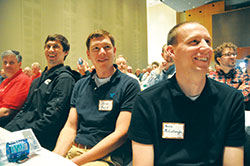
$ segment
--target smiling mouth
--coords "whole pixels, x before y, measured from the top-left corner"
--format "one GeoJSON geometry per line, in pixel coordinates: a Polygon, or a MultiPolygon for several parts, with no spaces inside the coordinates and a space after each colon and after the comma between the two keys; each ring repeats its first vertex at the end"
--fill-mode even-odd
{"type": "Polygon", "coordinates": [[[97,60],[100,62],[104,62],[108,60],[106,59],[102,59],[104,60],[97,60]]]}
{"type": "Polygon", "coordinates": [[[48,55],[48,57],[52,58],[56,57],[56,55],[48,55]]]}
{"type": "Polygon", "coordinates": [[[206,62],[208,61],[208,58],[206,57],[202,57],[198,58],[200,57],[196,57],[193,59],[206,62]]]}

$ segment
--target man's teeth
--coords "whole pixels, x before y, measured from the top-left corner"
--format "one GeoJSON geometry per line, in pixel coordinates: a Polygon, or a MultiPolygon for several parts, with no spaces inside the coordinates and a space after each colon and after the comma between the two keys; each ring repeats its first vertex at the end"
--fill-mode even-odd
{"type": "Polygon", "coordinates": [[[209,59],[206,57],[202,57],[204,58],[200,57],[201,58],[197,57],[194,59],[202,61],[207,61],[209,59]]]}

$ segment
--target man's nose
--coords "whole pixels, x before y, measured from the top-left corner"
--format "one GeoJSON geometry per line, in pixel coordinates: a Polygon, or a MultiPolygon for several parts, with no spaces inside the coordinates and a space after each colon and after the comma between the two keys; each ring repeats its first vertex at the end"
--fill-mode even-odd
{"type": "Polygon", "coordinates": [[[206,40],[202,39],[200,43],[200,50],[205,52],[206,53],[211,52],[212,54],[212,50],[213,51],[211,46],[208,44],[206,40]]]}
{"type": "Polygon", "coordinates": [[[49,51],[54,51],[54,47],[52,45],[50,48],[49,46],[49,51]]]}
{"type": "Polygon", "coordinates": [[[209,47],[212,48],[210,46],[205,39],[202,39],[200,43],[201,46],[205,47],[209,47]]]}
{"type": "Polygon", "coordinates": [[[102,47],[101,47],[99,51],[100,56],[101,55],[106,53],[105,49],[102,47]]]}

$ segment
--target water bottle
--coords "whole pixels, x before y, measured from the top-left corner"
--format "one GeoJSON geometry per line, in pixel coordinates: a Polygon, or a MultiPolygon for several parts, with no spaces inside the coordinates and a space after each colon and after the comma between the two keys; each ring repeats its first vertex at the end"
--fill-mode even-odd
{"type": "Polygon", "coordinates": [[[18,140],[14,142],[9,142],[11,143],[7,142],[6,145],[6,152],[7,158],[9,162],[18,162],[27,158],[28,158],[28,156],[30,152],[30,147],[27,139],[20,139],[22,140],[18,140]]]}

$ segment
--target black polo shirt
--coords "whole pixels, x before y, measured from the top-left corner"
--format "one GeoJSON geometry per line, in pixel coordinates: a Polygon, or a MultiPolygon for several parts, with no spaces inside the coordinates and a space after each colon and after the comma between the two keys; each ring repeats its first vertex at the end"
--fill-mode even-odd
{"type": "Polygon", "coordinates": [[[213,165],[222,165],[223,150],[225,146],[231,146],[235,147],[244,145],[245,138],[244,123],[244,102],[243,95],[235,89],[213,80],[206,78],[206,84],[200,96],[194,101],[187,97],[181,90],[177,83],[175,76],[170,79],[162,82],[157,85],[153,86],[138,94],[134,106],[132,114],[132,118],[128,134],[130,139],[143,144],[153,144],[154,148],[154,165],[159,166],[171,165],[185,166],[190,164],[190,166],[213,165]]]}
{"type": "MultiPolygon", "coordinates": [[[[92,77],[95,72],[95,70],[88,76],[78,81],[75,86],[73,92],[71,99],[71,107],[75,107],[77,109],[78,117],[78,128],[76,137],[75,142],[86,145],[94,146],[104,138],[115,130],[116,121],[119,115],[120,111],[131,111],[134,101],[135,97],[140,90],[140,87],[137,80],[134,79],[121,72],[117,69],[115,73],[112,76],[109,82],[97,88],[95,81],[92,77]]],[[[114,65],[116,68],[118,67],[114,65]]]]}

